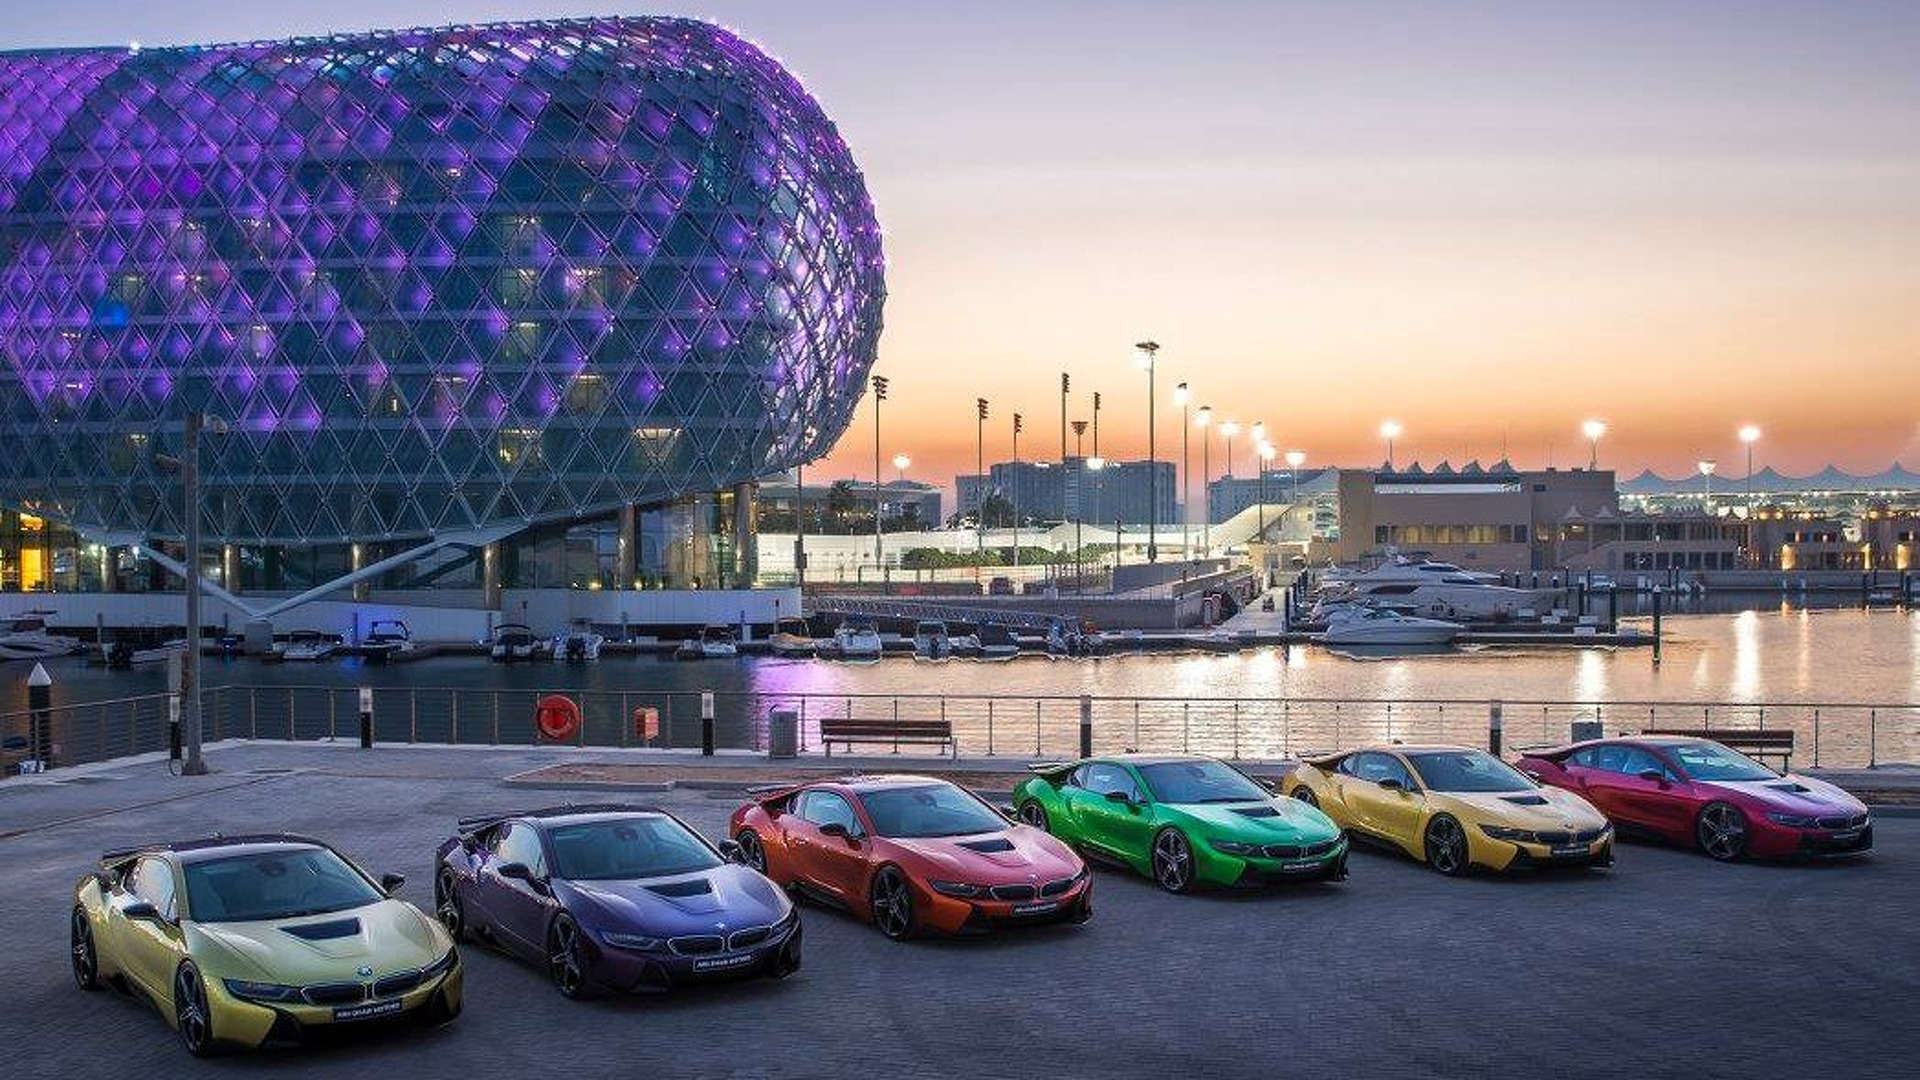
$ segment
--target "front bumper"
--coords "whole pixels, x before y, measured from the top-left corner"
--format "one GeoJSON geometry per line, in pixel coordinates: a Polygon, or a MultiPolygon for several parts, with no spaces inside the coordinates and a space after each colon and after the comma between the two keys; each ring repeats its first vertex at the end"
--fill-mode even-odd
{"type": "Polygon", "coordinates": [[[1001,928],[1066,921],[1083,921],[1091,912],[1092,878],[1089,874],[1072,887],[1055,896],[1019,901],[951,897],[925,889],[916,889],[919,921],[922,928],[944,934],[982,933],[1001,928]]]}
{"type": "Polygon", "coordinates": [[[1870,819],[1861,825],[1845,829],[1806,829],[1769,822],[1756,824],[1749,845],[1749,854],[1761,858],[1792,859],[1843,859],[1865,854],[1871,850],[1873,843],[1873,825],[1870,819]]]}
{"type": "Polygon", "coordinates": [[[1498,840],[1483,836],[1476,837],[1471,845],[1471,858],[1474,863],[1497,870],[1508,870],[1526,867],[1610,867],[1614,860],[1614,832],[1609,828],[1597,838],[1587,842],[1556,845],[1498,840]]]}
{"type": "Polygon", "coordinates": [[[1262,886],[1276,883],[1306,880],[1337,880],[1346,878],[1350,844],[1344,835],[1336,840],[1331,848],[1318,854],[1284,858],[1230,856],[1216,850],[1210,851],[1215,867],[1203,862],[1200,869],[1201,880],[1228,886],[1262,886]]]}
{"type": "Polygon", "coordinates": [[[267,1003],[234,996],[217,977],[204,980],[214,1037],[220,1042],[253,1048],[272,1043],[299,1043],[317,1035],[411,1018],[437,1001],[445,1015],[457,1014],[462,1003],[464,963],[457,959],[451,969],[403,994],[338,1005],[312,1005],[301,1003],[267,1003]]]}
{"type": "Polygon", "coordinates": [[[789,927],[746,949],[702,955],[681,955],[664,948],[657,951],[637,951],[605,946],[593,941],[587,974],[594,983],[623,993],[661,993],[686,984],[762,975],[781,976],[799,969],[803,937],[801,921],[796,917],[789,927]]]}

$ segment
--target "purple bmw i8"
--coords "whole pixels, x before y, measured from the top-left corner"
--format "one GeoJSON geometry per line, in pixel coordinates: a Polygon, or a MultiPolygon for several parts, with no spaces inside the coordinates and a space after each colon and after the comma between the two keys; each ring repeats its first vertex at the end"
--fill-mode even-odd
{"type": "Polygon", "coordinates": [[[715,847],[669,812],[642,806],[592,804],[461,818],[458,834],[441,845],[436,859],[435,894],[438,917],[457,940],[476,938],[541,965],[561,994],[574,999],[602,992],[660,992],[689,981],[758,974],[784,979],[800,967],[802,934],[798,913],[785,893],[758,872],[738,862],[739,850],[730,840],[715,847]]]}

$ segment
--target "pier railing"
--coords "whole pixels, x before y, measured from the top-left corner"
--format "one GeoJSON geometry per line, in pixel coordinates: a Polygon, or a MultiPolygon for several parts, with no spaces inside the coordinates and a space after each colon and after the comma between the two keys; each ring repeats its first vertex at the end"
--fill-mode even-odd
{"type": "MultiPolygon", "coordinates": [[[[1920,703],[1866,703],[1272,698],[735,692],[575,691],[560,691],[580,705],[582,723],[562,742],[580,747],[700,747],[709,714],[716,748],[765,752],[789,722],[799,753],[821,753],[821,723],[837,719],[946,721],[960,757],[1071,758],[1080,753],[1083,723],[1093,751],[1191,752],[1246,759],[1285,759],[1378,742],[1442,742],[1486,746],[1497,715],[1503,749],[1564,743],[1580,733],[1621,734],[1659,728],[1716,731],[1790,730],[1796,735],[1792,766],[1852,767],[1920,761],[1920,703]]],[[[548,743],[535,726],[535,705],[546,691],[407,686],[374,690],[370,718],[374,742],[526,746],[548,743]]],[[[27,711],[0,715],[8,771],[31,750],[38,730],[59,763],[68,764],[167,749],[170,702],[166,694],[57,707],[39,716],[27,711]]],[[[359,690],[338,686],[222,687],[205,692],[205,739],[358,740],[360,727],[359,690]]],[[[849,748],[860,754],[890,754],[895,747],[882,743],[849,748]]]]}

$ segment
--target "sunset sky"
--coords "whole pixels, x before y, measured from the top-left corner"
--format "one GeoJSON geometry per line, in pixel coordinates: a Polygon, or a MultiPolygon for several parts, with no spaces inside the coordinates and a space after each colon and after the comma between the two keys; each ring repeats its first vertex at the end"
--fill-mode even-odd
{"type": "MultiPolygon", "coordinates": [[[[396,25],[612,12],[701,14],[738,30],[790,65],[835,117],[864,169],[887,233],[890,296],[879,371],[893,379],[881,449],[913,455],[912,476],[945,484],[973,464],[975,396],[993,401],[988,458],[1008,456],[1011,412],[1027,414],[1024,457],[1058,454],[1058,373],[1072,372],[1077,418],[1101,390],[1103,453],[1144,455],[1147,387],[1128,346],[1145,336],[1161,341],[1161,456],[1178,458],[1180,421],[1171,390],[1183,378],[1221,416],[1265,421],[1277,443],[1325,464],[1379,461],[1379,421],[1401,421],[1400,461],[1499,457],[1504,440],[1517,464],[1584,463],[1583,418],[1608,420],[1602,465],[1683,475],[1704,455],[1739,473],[1738,425],[1763,425],[1757,463],[1802,473],[1830,461],[1859,472],[1920,462],[1920,7],[1908,2],[1313,3],[775,2],[634,3],[531,0],[65,0],[12,7],[0,29],[0,46],[225,40],[396,25]]],[[[869,401],[822,475],[871,474],[872,424],[869,401]]]]}

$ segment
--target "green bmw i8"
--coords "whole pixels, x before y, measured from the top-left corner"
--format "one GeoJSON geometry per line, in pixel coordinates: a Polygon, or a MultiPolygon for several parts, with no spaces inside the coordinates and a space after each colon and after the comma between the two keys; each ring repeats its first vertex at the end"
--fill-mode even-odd
{"type": "Polygon", "coordinates": [[[1054,834],[1090,856],[1120,863],[1150,877],[1169,892],[1185,893],[1202,884],[1233,886],[1297,879],[1337,880],[1346,877],[1347,839],[1323,812],[1297,800],[1279,797],[1228,764],[1213,758],[1187,755],[1132,755],[1039,765],[1014,791],[1014,807],[1021,821],[1054,834]]]}

